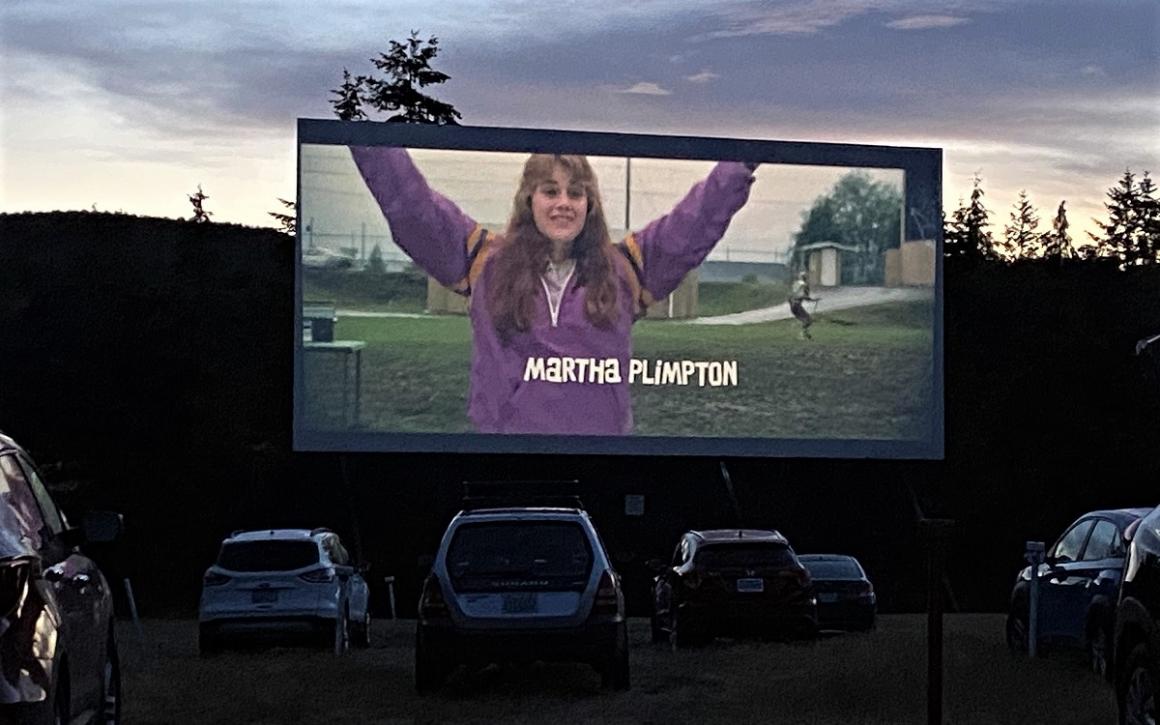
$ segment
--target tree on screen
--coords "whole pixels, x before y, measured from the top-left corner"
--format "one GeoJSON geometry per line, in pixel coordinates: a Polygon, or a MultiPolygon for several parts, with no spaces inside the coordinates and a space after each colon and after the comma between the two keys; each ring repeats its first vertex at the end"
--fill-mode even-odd
{"type": "Polygon", "coordinates": [[[1155,186],[1146,171],[1138,183],[1131,170],[1126,170],[1116,185],[1108,190],[1105,204],[1108,214],[1107,222],[1098,222],[1101,234],[1088,233],[1096,245],[1097,256],[1118,259],[1123,267],[1160,263],[1160,216],[1155,186]]]}
{"type": "Polygon", "coordinates": [[[201,186],[199,183],[196,194],[188,195],[188,198],[193,208],[193,215],[190,219],[196,223],[202,223],[211,222],[210,218],[214,213],[204,209],[204,201],[209,198],[202,190],[201,186]]]}
{"type": "Polygon", "coordinates": [[[366,120],[366,115],[362,108],[363,98],[361,94],[362,86],[359,79],[352,78],[348,69],[343,68],[343,82],[337,89],[333,89],[329,92],[337,97],[329,102],[334,108],[335,115],[341,120],[366,120]]]}
{"type": "Polygon", "coordinates": [[[1049,260],[1057,262],[1074,257],[1076,253],[1071,239],[1068,233],[1069,223],[1067,218],[1065,200],[1060,202],[1056,215],[1052,223],[1052,229],[1042,235],[1040,242],[1043,258],[1049,260]]]}
{"type": "Polygon", "coordinates": [[[902,197],[898,188],[891,184],[874,180],[867,173],[854,171],[845,175],[837,182],[829,193],[816,199],[811,209],[803,213],[802,227],[795,235],[795,251],[808,245],[823,242],[832,242],[856,251],[844,253],[842,269],[843,283],[851,284],[880,283],[884,280],[883,253],[888,249],[897,248],[901,237],[901,219],[902,197]]]}
{"type": "Polygon", "coordinates": [[[453,106],[422,93],[419,89],[446,82],[451,77],[432,68],[431,63],[438,54],[438,39],[433,36],[424,41],[420,39],[418,31],[412,31],[410,37],[403,42],[391,40],[389,50],[370,60],[376,68],[386,74],[386,78],[359,76],[356,82],[361,91],[361,100],[379,111],[393,114],[386,120],[396,122],[458,125],[461,115],[453,106]]]}
{"type": "Polygon", "coordinates": [[[1021,190],[1018,199],[1012,210],[1009,223],[1004,227],[1004,239],[997,252],[1000,258],[1009,261],[1043,256],[1038,242],[1039,236],[1038,232],[1039,218],[1034,207],[1027,196],[1026,190],[1021,190]]]}

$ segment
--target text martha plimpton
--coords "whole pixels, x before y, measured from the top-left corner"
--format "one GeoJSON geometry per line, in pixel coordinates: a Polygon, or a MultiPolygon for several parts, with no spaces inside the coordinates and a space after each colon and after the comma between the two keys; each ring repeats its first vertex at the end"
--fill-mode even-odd
{"type": "MultiPolygon", "coordinates": [[[[709,387],[736,386],[738,379],[738,366],[736,361],[703,361],[681,360],[676,361],[631,359],[629,365],[628,382],[648,385],[673,385],[709,387]]],[[[529,357],[525,366],[524,381],[536,380],[557,383],[617,384],[623,381],[619,360],[615,358],[529,357]]]]}

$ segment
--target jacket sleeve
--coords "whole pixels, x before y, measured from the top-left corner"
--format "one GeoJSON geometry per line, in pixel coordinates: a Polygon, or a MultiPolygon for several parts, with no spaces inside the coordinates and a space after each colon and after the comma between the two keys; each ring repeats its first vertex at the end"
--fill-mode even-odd
{"type": "Polygon", "coordinates": [[[443,285],[452,286],[467,277],[469,267],[470,241],[475,238],[476,223],[451,201],[431,188],[404,148],[380,146],[351,146],[350,150],[360,174],[388,222],[394,242],[420,267],[443,285]]]}
{"type": "Polygon", "coordinates": [[[747,202],[750,186],[754,179],[752,172],[741,162],[719,162],[705,179],[697,183],[669,213],[655,220],[629,239],[639,247],[643,286],[654,299],[661,299],[674,290],[690,270],[700,265],[724,234],[733,216],[747,202]]]}

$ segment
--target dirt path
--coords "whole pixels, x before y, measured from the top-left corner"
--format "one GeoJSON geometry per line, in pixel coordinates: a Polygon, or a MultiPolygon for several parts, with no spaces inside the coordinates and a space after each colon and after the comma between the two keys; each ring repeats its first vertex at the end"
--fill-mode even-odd
{"type": "MultiPolygon", "coordinates": [[[[813,294],[821,300],[817,303],[807,303],[806,309],[812,314],[824,313],[836,310],[893,302],[927,300],[932,299],[933,290],[929,288],[840,287],[817,290],[813,294]]],[[[771,307],[712,317],[702,317],[688,320],[686,324],[707,325],[737,325],[758,323],[793,318],[787,302],[771,307]]]]}

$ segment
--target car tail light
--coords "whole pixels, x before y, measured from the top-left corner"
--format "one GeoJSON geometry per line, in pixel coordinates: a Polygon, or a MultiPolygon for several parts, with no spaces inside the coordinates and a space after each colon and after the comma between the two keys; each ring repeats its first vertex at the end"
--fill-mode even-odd
{"type": "Polygon", "coordinates": [[[610,615],[616,615],[619,611],[618,605],[617,588],[611,572],[605,570],[602,574],[597,589],[593,610],[593,614],[610,615]]]}
{"type": "Polygon", "coordinates": [[[319,568],[299,575],[299,578],[307,582],[314,583],[329,583],[334,581],[335,577],[335,573],[333,569],[327,568],[319,568]]]}
{"type": "Polygon", "coordinates": [[[13,612],[23,599],[25,595],[31,567],[27,561],[17,561],[0,566],[0,618],[6,617],[13,612]]]}
{"type": "Polygon", "coordinates": [[[230,581],[230,577],[213,571],[208,571],[204,574],[203,581],[204,586],[216,586],[225,584],[230,581]]]}
{"type": "Polygon", "coordinates": [[[419,603],[419,616],[424,619],[437,618],[444,618],[449,616],[449,610],[438,577],[434,574],[430,574],[424,582],[419,603]]]}

